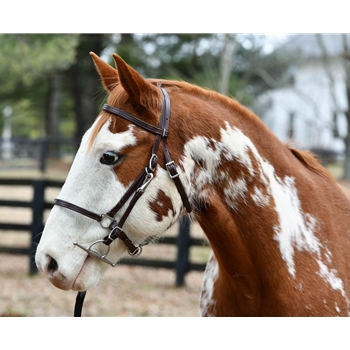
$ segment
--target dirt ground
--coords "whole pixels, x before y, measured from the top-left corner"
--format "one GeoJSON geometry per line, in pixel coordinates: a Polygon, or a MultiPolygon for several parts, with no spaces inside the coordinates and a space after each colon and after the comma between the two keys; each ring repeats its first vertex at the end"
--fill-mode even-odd
{"type": "MultiPolygon", "coordinates": [[[[185,287],[175,287],[175,271],[167,269],[120,265],[113,268],[109,266],[99,285],[89,290],[85,299],[82,316],[199,316],[199,299],[203,272],[189,272],[185,278],[185,287]]],[[[72,316],[76,296],[76,292],[69,292],[58,290],[40,273],[29,277],[29,257],[6,254],[0,254],[0,316],[27,316],[31,317],[54,316],[72,316]]],[[[176,260],[176,246],[154,244],[146,246],[141,257],[146,258],[168,260],[176,260]]],[[[26,246],[29,242],[30,235],[26,233],[8,233],[0,236],[0,245],[15,246],[26,246]]],[[[210,247],[191,247],[190,260],[194,262],[205,263],[209,254],[210,247]]]]}
{"type": "MultiPolygon", "coordinates": [[[[202,272],[190,272],[186,277],[186,286],[175,288],[175,273],[170,270],[127,266],[121,265],[108,269],[101,283],[87,292],[83,309],[83,316],[87,317],[96,316],[170,316],[199,316],[199,299],[202,277],[202,272]]],[[[31,277],[28,274],[28,258],[24,256],[17,256],[6,254],[0,254],[0,277],[1,281],[0,302],[0,316],[27,316],[31,317],[54,316],[73,316],[74,305],[77,292],[68,292],[59,290],[50,284],[41,273],[31,277]]]]}

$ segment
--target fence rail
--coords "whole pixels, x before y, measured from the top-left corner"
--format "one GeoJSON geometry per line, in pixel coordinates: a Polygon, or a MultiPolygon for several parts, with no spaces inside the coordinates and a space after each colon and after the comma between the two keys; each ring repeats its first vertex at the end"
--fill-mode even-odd
{"type": "MultiPolygon", "coordinates": [[[[4,253],[28,255],[29,259],[29,274],[37,274],[37,270],[34,258],[36,249],[41,237],[40,233],[44,228],[44,211],[53,207],[52,203],[45,202],[45,192],[46,188],[61,188],[64,183],[60,181],[41,179],[0,179],[0,186],[29,186],[33,187],[33,196],[31,201],[0,199],[0,207],[26,208],[30,208],[32,212],[32,224],[6,223],[0,222],[0,233],[5,230],[16,231],[28,231],[31,235],[31,242],[30,247],[0,247],[0,253],[4,253]]],[[[159,244],[177,245],[177,258],[175,261],[143,258],[130,258],[124,259],[119,263],[130,265],[174,269],[176,273],[176,286],[183,286],[186,273],[192,270],[197,271],[204,271],[206,263],[194,263],[190,261],[189,256],[190,247],[195,246],[203,247],[206,243],[201,239],[194,238],[190,236],[190,223],[189,218],[185,217],[180,220],[179,231],[177,237],[166,237],[160,240],[159,244]]]]}

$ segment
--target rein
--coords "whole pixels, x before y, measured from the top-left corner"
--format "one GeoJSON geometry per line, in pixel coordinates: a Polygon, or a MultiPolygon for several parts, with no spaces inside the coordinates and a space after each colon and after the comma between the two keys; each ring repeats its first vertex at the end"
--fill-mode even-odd
{"type": "MultiPolygon", "coordinates": [[[[112,209],[106,213],[98,214],[64,200],[55,198],[53,204],[69,209],[97,221],[104,228],[110,230],[109,234],[102,239],[97,240],[87,247],[85,247],[77,242],[73,242],[73,244],[85,251],[90,256],[109,264],[113,267],[117,264],[117,261],[113,262],[107,258],[110,251],[110,244],[118,238],[126,245],[129,255],[134,256],[139,256],[142,252],[142,247],[150,242],[148,239],[136,246],[127,236],[123,230],[123,226],[135,204],[145,191],[155,175],[153,175],[158,163],[157,151],[162,141],[166,168],[170,177],[174,182],[181,197],[184,206],[189,214],[192,211],[190,203],[181,181],[175,164],[170,155],[167,145],[166,140],[169,134],[170,112],[170,99],[168,94],[165,89],[160,87],[162,94],[162,111],[158,128],[141,120],[124,111],[109,105],[105,104],[102,109],[112,114],[123,118],[143,129],[156,135],[156,139],[153,145],[150,159],[147,165],[137,178],[112,209]],[[115,216],[133,194],[133,196],[124,213],[117,223],[115,216]],[[108,247],[103,255],[92,247],[97,244],[102,243],[108,247]]],[[[78,293],[75,307],[74,316],[81,316],[81,312],[86,291],[78,293]]]]}

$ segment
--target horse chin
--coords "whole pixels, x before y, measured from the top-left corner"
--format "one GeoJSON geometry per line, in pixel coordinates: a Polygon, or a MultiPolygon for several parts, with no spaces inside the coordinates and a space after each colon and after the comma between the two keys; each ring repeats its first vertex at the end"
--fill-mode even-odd
{"type": "Polygon", "coordinates": [[[98,284],[107,266],[99,261],[89,256],[88,255],[70,290],[77,291],[85,291],[90,288],[98,284]]]}

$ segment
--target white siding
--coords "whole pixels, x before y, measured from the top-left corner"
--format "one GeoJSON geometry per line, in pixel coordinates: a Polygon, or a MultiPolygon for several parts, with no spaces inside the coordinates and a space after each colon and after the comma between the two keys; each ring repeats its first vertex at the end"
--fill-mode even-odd
{"type": "MultiPolygon", "coordinates": [[[[290,87],[277,90],[272,90],[265,93],[261,100],[271,99],[272,103],[270,108],[261,115],[262,119],[271,130],[284,142],[290,141],[289,135],[290,123],[290,114],[294,112],[294,135],[293,139],[298,147],[306,149],[315,148],[319,148],[328,149],[336,151],[344,151],[344,145],[342,140],[334,138],[332,130],[333,115],[337,109],[331,94],[331,85],[322,61],[319,57],[311,59],[306,59],[295,68],[295,83],[290,87]]],[[[343,62],[341,58],[332,58],[330,62],[330,70],[333,76],[334,84],[334,93],[336,97],[338,108],[343,112],[338,112],[339,126],[339,131],[344,135],[346,128],[346,120],[343,113],[347,107],[343,62]]]]}

